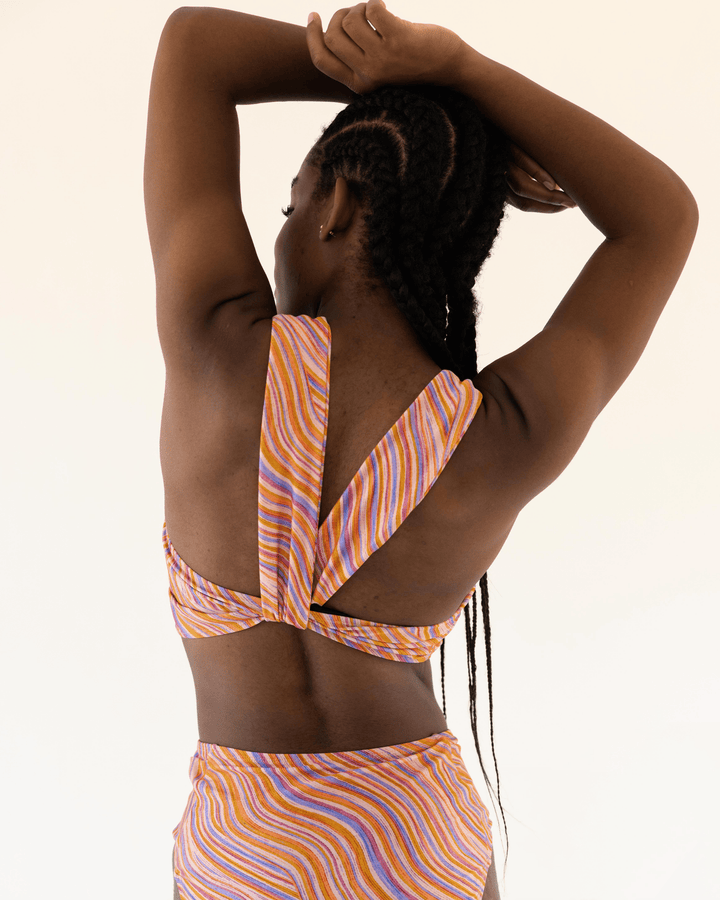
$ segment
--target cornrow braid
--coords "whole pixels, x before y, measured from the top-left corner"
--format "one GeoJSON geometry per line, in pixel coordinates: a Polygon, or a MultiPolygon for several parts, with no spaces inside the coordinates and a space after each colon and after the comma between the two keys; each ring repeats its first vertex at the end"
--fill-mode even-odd
{"type": "MultiPolygon", "coordinates": [[[[507,189],[504,176],[509,160],[507,139],[466,97],[443,87],[386,87],[359,97],[343,109],[322,133],[307,160],[319,170],[315,198],[325,198],[341,175],[365,207],[365,249],[373,275],[387,285],[395,302],[436,364],[455,373],[462,381],[477,374],[476,332],[478,304],[473,288],[481,267],[491,252],[504,215],[507,189]]],[[[485,647],[491,743],[497,789],[493,788],[481,756],[477,731],[475,646],[477,633],[477,594],[464,608],[472,733],[483,776],[502,813],[506,850],[508,846],[507,824],[500,796],[500,782],[494,740],[490,622],[487,572],[479,581],[485,647]]],[[[445,678],[445,641],[441,643],[442,714],[446,715],[445,678]]]]}

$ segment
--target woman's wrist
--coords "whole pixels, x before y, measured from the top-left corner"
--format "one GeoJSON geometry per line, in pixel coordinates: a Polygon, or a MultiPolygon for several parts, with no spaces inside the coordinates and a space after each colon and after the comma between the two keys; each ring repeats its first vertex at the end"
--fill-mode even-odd
{"type": "Polygon", "coordinates": [[[481,74],[483,61],[489,61],[470,45],[460,38],[456,47],[444,59],[432,76],[432,82],[468,95],[472,93],[481,74]]]}

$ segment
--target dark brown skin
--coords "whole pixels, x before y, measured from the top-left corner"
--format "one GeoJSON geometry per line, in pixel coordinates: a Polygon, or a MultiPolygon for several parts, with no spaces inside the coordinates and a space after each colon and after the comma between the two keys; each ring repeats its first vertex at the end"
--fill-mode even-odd
{"type": "MultiPolygon", "coordinates": [[[[288,99],[346,100],[379,84],[431,80],[465,92],[515,143],[515,158],[507,174],[510,201],[521,210],[556,211],[576,203],[605,237],[541,333],[518,350],[484,368],[472,381],[484,396],[481,408],[435,485],[390,539],[334,595],[325,609],[387,624],[424,625],[448,619],[496,557],[522,507],[558,476],[576,452],[594,420],[636,363],[685,264],[697,226],[697,208],[686,186],[671,169],[603,121],[472,49],[446,29],[403,22],[375,1],[335,13],[324,36],[318,18],[306,29],[228,10],[184,8],[171,15],[160,42],[151,89],[146,155],[146,209],[157,282],[158,324],[167,373],[161,444],[168,531],[179,554],[193,569],[217,584],[258,597],[257,500],[259,441],[272,315],[282,313],[326,316],[332,332],[329,421],[320,515],[321,524],[376,444],[438,371],[383,285],[370,282],[363,267],[361,209],[342,178],[325,202],[311,202],[316,173],[304,163],[289,201],[293,211],[276,242],[277,305],[241,212],[236,104],[288,99]],[[548,178],[563,190],[542,187],[548,178]]],[[[407,664],[376,657],[285,624],[266,622],[234,634],[184,641],[196,685],[200,740],[250,750],[277,752],[328,752],[405,743],[448,728],[432,689],[430,663],[407,664]]],[[[484,897],[498,898],[494,867],[484,897]]]]}

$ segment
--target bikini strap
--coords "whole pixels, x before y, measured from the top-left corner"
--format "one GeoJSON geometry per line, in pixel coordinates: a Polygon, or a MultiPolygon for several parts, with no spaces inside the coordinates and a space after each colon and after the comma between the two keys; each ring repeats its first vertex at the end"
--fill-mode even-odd
{"type": "Polygon", "coordinates": [[[260,446],[258,496],[258,533],[259,569],[263,615],[266,620],[284,622],[306,629],[310,605],[327,430],[330,350],[330,330],[324,317],[276,315],[272,320],[271,339],[264,400],[260,446]]]}

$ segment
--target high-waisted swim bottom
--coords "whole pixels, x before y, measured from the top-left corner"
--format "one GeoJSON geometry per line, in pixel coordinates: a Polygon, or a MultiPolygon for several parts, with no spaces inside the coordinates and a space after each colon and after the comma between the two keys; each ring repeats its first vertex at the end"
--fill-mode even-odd
{"type": "Polygon", "coordinates": [[[458,739],[448,730],[416,741],[378,748],[326,753],[276,753],[248,751],[200,742],[190,766],[192,790],[181,820],[174,830],[174,878],[182,900],[445,900],[481,900],[491,858],[491,821],[462,759],[458,739]]]}

